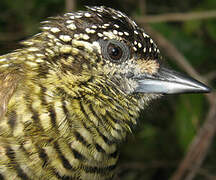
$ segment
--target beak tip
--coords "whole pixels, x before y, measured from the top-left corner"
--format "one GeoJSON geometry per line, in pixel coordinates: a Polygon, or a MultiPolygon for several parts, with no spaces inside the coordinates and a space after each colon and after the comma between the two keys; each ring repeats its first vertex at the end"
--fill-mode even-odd
{"type": "Polygon", "coordinates": [[[211,88],[201,82],[198,81],[194,79],[191,79],[191,81],[188,81],[190,86],[189,86],[192,93],[209,93],[211,92],[211,88]]]}
{"type": "Polygon", "coordinates": [[[202,85],[200,89],[200,92],[203,93],[209,93],[213,90],[211,88],[205,85],[202,85]]]}

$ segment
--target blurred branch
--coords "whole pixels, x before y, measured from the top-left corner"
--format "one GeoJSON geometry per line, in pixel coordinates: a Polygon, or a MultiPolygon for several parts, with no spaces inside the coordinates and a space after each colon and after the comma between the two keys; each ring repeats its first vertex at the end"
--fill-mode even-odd
{"type": "Polygon", "coordinates": [[[213,10],[209,11],[198,12],[180,13],[171,13],[156,15],[148,15],[140,17],[137,17],[135,18],[137,22],[142,24],[143,23],[152,23],[163,22],[180,21],[185,21],[192,20],[203,19],[216,18],[216,10],[213,10]]]}
{"type": "Polygon", "coordinates": [[[133,169],[140,170],[154,168],[158,168],[165,167],[163,168],[167,167],[165,168],[170,167],[174,167],[176,165],[176,161],[175,163],[173,162],[157,161],[152,161],[151,163],[147,163],[147,164],[140,162],[124,163],[120,165],[118,169],[133,169]]]}
{"type": "Polygon", "coordinates": [[[176,166],[176,162],[172,162],[158,161],[153,161],[150,163],[134,162],[127,163],[123,163],[119,165],[116,172],[117,172],[113,180],[118,180],[123,179],[120,176],[121,173],[122,175],[122,172],[129,171],[142,171],[148,169],[165,168],[174,167],[176,166]]]}
{"type": "Polygon", "coordinates": [[[16,32],[18,33],[14,32],[12,33],[0,33],[0,41],[4,41],[7,42],[20,40],[27,36],[24,32],[16,32]]]}
{"type": "Polygon", "coordinates": [[[207,180],[215,180],[216,178],[216,176],[209,173],[207,170],[203,169],[199,169],[199,173],[198,171],[199,174],[204,176],[204,178],[205,176],[207,180]]]}
{"type": "MultiPolygon", "coordinates": [[[[180,179],[188,180],[192,180],[195,176],[201,165],[203,161],[206,156],[208,150],[216,131],[216,92],[209,94],[205,94],[206,97],[209,103],[210,109],[202,127],[200,129],[195,137],[192,142],[187,153],[180,164],[179,167],[171,178],[171,180],[182,180],[180,179]]],[[[171,60],[175,61],[179,66],[192,76],[206,83],[208,83],[207,79],[203,77],[192,67],[184,56],[176,49],[174,45],[169,42],[166,38],[156,31],[151,28],[147,25],[145,29],[153,38],[171,60]]]]}
{"type": "MultiPolygon", "coordinates": [[[[127,163],[123,163],[118,166],[117,173],[115,177],[114,176],[114,180],[118,180],[122,179],[121,176],[121,175],[123,172],[134,171],[141,171],[150,169],[165,168],[172,168],[176,166],[177,162],[173,162],[159,161],[152,161],[151,163],[133,162],[127,163]]],[[[199,170],[198,174],[204,176],[206,180],[215,180],[215,175],[210,174],[207,170],[203,169],[199,169],[199,170]]]]}
{"type": "Polygon", "coordinates": [[[146,14],[146,0],[139,0],[139,3],[141,14],[144,15],[146,14]]]}
{"type": "Polygon", "coordinates": [[[68,12],[72,12],[76,10],[76,0],[65,0],[66,11],[68,12]]]}
{"type": "Polygon", "coordinates": [[[212,81],[212,80],[216,79],[216,71],[213,71],[208,73],[204,76],[207,80],[208,78],[208,81],[212,81]]]}

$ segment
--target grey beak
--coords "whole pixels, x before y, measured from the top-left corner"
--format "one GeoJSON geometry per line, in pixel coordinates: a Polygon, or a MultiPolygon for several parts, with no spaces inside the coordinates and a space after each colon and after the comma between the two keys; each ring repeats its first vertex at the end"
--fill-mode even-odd
{"type": "Polygon", "coordinates": [[[158,73],[153,75],[149,75],[145,74],[135,77],[134,77],[138,84],[137,89],[136,87],[135,92],[148,93],[169,94],[191,93],[206,93],[210,92],[210,88],[205,85],[202,83],[192,78],[174,71],[161,67],[158,73]]]}

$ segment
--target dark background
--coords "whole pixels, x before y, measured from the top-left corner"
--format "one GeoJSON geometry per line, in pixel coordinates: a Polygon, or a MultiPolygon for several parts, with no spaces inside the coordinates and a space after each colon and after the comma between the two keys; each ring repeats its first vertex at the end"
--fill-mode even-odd
{"type": "MultiPolygon", "coordinates": [[[[165,64],[177,70],[193,74],[188,68],[188,65],[180,65],[178,62],[178,54],[184,57],[183,61],[189,62],[195,70],[201,74],[201,77],[209,83],[212,88],[216,87],[216,0],[189,0],[185,1],[173,0],[114,0],[116,1],[104,0],[72,1],[56,0],[0,0],[0,54],[4,54],[20,47],[18,42],[39,32],[40,21],[44,21],[46,17],[59,15],[71,9],[78,10],[83,10],[85,5],[105,5],[122,11],[134,18],[139,22],[144,21],[151,21],[147,24],[141,24],[145,31],[145,25],[152,37],[161,48],[161,50],[165,64]],[[164,19],[154,22],[149,15],[156,16],[160,18],[162,14],[165,15],[164,19]],[[178,20],[170,21],[171,17],[175,18],[177,13],[183,13],[178,16],[178,20]],[[191,12],[198,12],[193,16],[194,20],[191,20],[191,12]],[[185,15],[189,20],[183,19],[185,15]],[[212,13],[213,18],[208,17],[212,13]],[[165,43],[160,42],[165,39],[165,43]]],[[[216,147],[215,138],[211,139],[213,137],[216,118],[212,117],[210,124],[207,128],[203,129],[208,122],[210,108],[214,113],[214,106],[213,104],[216,100],[213,92],[209,97],[199,94],[194,94],[167,96],[152,103],[146,110],[141,113],[140,122],[139,126],[134,131],[134,135],[130,136],[127,141],[122,147],[118,171],[118,176],[114,179],[133,180],[166,180],[170,178],[176,180],[174,174],[178,168],[188,151],[193,155],[198,151],[201,153],[196,156],[189,156],[193,161],[184,163],[189,166],[189,169],[184,177],[179,178],[189,180],[193,179],[200,180],[206,179],[211,180],[216,179],[216,147]],[[200,143],[194,147],[190,146],[194,138],[198,139],[200,143]],[[196,163],[203,159],[204,160],[197,170],[195,167],[196,163]],[[200,128],[203,132],[204,136],[211,132],[213,133],[207,137],[200,136],[200,128]],[[210,147],[202,145],[206,143],[210,143],[210,147]],[[193,172],[195,176],[189,177],[193,172]]],[[[178,171],[182,175],[185,169],[178,171]]]]}

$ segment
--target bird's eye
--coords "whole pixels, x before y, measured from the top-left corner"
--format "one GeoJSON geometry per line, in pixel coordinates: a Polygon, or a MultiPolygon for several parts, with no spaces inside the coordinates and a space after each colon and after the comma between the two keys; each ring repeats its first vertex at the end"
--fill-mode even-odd
{"type": "Polygon", "coordinates": [[[108,43],[110,44],[107,46],[107,51],[111,59],[116,60],[120,60],[122,56],[123,53],[121,48],[117,45],[112,43],[108,43]]]}
{"type": "Polygon", "coordinates": [[[102,50],[102,54],[104,58],[109,60],[113,62],[120,62],[124,61],[128,59],[130,54],[129,49],[125,43],[115,40],[110,40],[106,41],[101,41],[102,50]]]}

